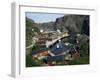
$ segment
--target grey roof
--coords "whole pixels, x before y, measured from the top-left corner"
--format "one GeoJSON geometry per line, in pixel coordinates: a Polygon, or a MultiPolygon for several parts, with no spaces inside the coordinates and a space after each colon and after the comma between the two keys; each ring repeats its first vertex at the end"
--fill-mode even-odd
{"type": "Polygon", "coordinates": [[[59,55],[57,56],[47,57],[47,62],[58,61],[64,61],[65,57],[65,55],[59,55]]]}
{"type": "Polygon", "coordinates": [[[56,44],[51,48],[51,52],[56,55],[58,55],[64,52],[72,51],[74,49],[73,46],[74,45],[66,45],[62,42],[60,42],[56,44]],[[57,45],[59,45],[59,48],[57,48],[57,45]]]}

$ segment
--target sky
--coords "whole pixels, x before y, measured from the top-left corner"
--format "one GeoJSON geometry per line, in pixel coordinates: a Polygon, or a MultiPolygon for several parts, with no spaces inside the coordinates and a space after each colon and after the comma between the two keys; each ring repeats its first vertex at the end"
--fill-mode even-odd
{"type": "Polygon", "coordinates": [[[64,14],[57,14],[45,13],[36,13],[30,12],[26,12],[25,16],[26,14],[26,18],[27,17],[33,20],[37,23],[41,23],[55,21],[56,19],[56,18],[64,16],[64,14]]]}

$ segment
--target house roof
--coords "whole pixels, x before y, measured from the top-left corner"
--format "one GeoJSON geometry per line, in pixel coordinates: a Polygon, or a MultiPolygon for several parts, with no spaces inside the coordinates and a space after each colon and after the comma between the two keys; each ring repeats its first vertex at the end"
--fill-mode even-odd
{"type": "Polygon", "coordinates": [[[42,48],[44,49],[37,50],[32,52],[33,56],[34,55],[38,53],[45,52],[43,51],[48,51],[48,49],[46,48],[42,48]]]}
{"type": "Polygon", "coordinates": [[[65,57],[65,55],[56,55],[58,56],[49,57],[48,56],[46,60],[48,61],[46,62],[58,61],[64,61],[65,57]]]}
{"type": "Polygon", "coordinates": [[[60,42],[56,44],[51,48],[51,52],[56,55],[58,55],[64,52],[68,52],[73,50],[73,45],[65,45],[65,43],[61,42],[60,42]]]}

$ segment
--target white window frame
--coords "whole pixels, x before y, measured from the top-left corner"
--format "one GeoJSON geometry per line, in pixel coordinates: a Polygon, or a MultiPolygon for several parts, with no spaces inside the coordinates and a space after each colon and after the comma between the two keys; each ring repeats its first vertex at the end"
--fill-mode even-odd
{"type": "Polygon", "coordinates": [[[96,14],[96,9],[94,8],[78,7],[73,6],[63,7],[57,6],[59,7],[53,7],[47,6],[43,5],[45,6],[35,5],[36,6],[32,5],[35,3],[18,3],[14,2],[13,4],[12,2],[12,28],[11,33],[12,37],[11,41],[12,39],[12,48],[11,52],[12,50],[11,56],[12,60],[11,61],[11,73],[13,77],[28,76],[37,76],[42,75],[40,76],[53,75],[60,75],[72,73],[87,73],[94,72],[96,71],[96,67],[97,63],[96,60],[96,56],[97,56],[95,52],[96,48],[95,50],[95,44],[94,42],[96,38],[96,28],[95,24],[96,14]],[[88,65],[80,65],[66,66],[62,66],[46,67],[38,67],[26,68],[25,65],[25,12],[38,12],[53,13],[76,14],[90,15],[90,45],[91,45],[90,48],[90,64],[88,65]]]}

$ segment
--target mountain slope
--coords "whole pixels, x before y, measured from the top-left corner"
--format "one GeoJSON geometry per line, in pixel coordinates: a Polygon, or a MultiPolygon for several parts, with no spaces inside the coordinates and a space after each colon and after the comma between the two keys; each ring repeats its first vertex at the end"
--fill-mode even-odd
{"type": "Polygon", "coordinates": [[[89,32],[89,24],[88,26],[89,22],[89,16],[87,15],[66,15],[62,17],[56,19],[55,24],[56,30],[57,28],[60,29],[62,31],[66,31],[70,33],[83,33],[81,32],[85,33],[85,30],[87,35],[89,32]]]}

